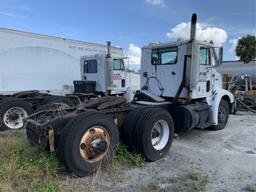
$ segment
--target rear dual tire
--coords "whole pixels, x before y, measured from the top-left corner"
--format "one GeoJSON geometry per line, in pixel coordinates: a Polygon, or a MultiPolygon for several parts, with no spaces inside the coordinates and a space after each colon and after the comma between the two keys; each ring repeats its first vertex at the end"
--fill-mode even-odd
{"type": "Polygon", "coordinates": [[[131,112],[130,111],[127,115],[124,120],[123,126],[121,130],[121,136],[122,140],[127,146],[130,151],[132,151],[134,147],[135,138],[134,137],[134,132],[136,128],[136,125],[138,121],[141,116],[141,113],[148,107],[136,107],[138,108],[134,108],[131,112]]]}
{"type": "Polygon", "coordinates": [[[117,127],[113,121],[113,120],[108,117],[104,114],[99,112],[93,111],[87,111],[71,119],[66,125],[59,139],[58,152],[60,159],[68,169],[76,175],[80,177],[86,176],[91,174],[101,167],[104,167],[110,163],[111,163],[117,147],[119,139],[119,135],[117,127]]]}
{"type": "Polygon", "coordinates": [[[25,118],[33,112],[33,109],[31,105],[27,102],[20,99],[9,97],[11,98],[6,98],[0,101],[0,131],[11,130],[15,130],[23,128],[25,126],[24,123],[23,119],[25,118]]]}
{"type": "Polygon", "coordinates": [[[165,156],[168,152],[171,146],[173,140],[174,130],[174,126],[172,118],[168,111],[160,108],[143,108],[141,109],[136,109],[130,112],[125,122],[131,122],[129,127],[128,124],[124,124],[122,133],[128,133],[130,130],[130,133],[122,136],[125,143],[128,144],[130,149],[133,148],[138,152],[148,161],[155,161],[165,156]],[[136,120],[133,123],[132,120],[136,120]]]}

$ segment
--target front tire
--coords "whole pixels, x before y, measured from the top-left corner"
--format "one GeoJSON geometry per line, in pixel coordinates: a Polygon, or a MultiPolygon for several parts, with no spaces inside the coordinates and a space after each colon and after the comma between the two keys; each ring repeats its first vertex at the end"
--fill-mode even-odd
{"type": "Polygon", "coordinates": [[[118,129],[113,120],[108,117],[104,114],[99,112],[93,111],[87,111],[71,119],[66,125],[60,137],[58,148],[58,154],[61,160],[65,165],[68,169],[76,175],[81,177],[86,176],[91,174],[99,168],[105,166],[111,162],[115,153],[118,144],[119,136],[118,129]]]}
{"type": "Polygon", "coordinates": [[[141,114],[136,127],[134,136],[135,146],[136,150],[141,153],[144,158],[149,161],[155,161],[165,156],[168,152],[171,146],[173,140],[174,130],[174,125],[173,120],[169,112],[163,109],[159,108],[149,108],[141,114]]]}
{"type": "Polygon", "coordinates": [[[217,125],[213,125],[212,128],[214,130],[221,130],[225,128],[228,121],[229,115],[229,106],[227,101],[222,99],[220,102],[218,109],[218,123],[217,125]]]}

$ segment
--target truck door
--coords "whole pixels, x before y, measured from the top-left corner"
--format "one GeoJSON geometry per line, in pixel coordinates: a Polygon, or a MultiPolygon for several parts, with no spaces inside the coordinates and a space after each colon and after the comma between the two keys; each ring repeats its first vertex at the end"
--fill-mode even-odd
{"type": "Polygon", "coordinates": [[[113,59],[113,84],[115,89],[117,89],[121,90],[125,88],[126,86],[126,75],[125,70],[124,63],[123,59],[113,59]]]}
{"type": "Polygon", "coordinates": [[[83,80],[96,81],[97,79],[98,73],[97,75],[98,71],[98,66],[96,58],[95,60],[84,60],[83,65],[83,80]]]}
{"type": "Polygon", "coordinates": [[[212,86],[212,76],[211,59],[211,55],[210,48],[201,46],[199,49],[199,74],[197,88],[197,95],[200,96],[208,96],[211,94],[212,86]]]}
{"type": "Polygon", "coordinates": [[[165,48],[153,49],[152,52],[151,59],[151,63],[153,67],[154,73],[150,73],[155,75],[155,80],[154,78],[149,80],[149,90],[158,95],[160,95],[170,97],[174,97],[176,94],[182,79],[183,69],[183,56],[177,56],[185,53],[182,53],[182,49],[179,49],[179,54],[178,52],[178,48],[176,47],[171,47],[169,48],[165,48]]]}

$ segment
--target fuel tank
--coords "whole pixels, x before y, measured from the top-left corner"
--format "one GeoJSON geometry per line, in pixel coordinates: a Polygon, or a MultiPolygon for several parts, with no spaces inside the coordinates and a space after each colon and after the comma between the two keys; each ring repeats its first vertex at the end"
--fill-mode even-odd
{"type": "Polygon", "coordinates": [[[194,103],[196,104],[183,105],[177,106],[173,111],[171,114],[173,118],[175,127],[175,130],[189,130],[196,127],[200,128],[204,128],[209,126],[210,122],[210,107],[208,104],[204,103],[194,103]]]}

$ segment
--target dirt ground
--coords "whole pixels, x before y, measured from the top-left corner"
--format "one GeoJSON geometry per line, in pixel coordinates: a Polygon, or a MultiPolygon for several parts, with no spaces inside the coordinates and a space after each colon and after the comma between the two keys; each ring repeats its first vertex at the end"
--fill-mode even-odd
{"type": "Polygon", "coordinates": [[[166,157],[156,162],[150,163],[146,163],[141,167],[120,166],[116,165],[107,170],[103,170],[90,177],[82,178],[76,178],[69,176],[61,183],[61,191],[118,191],[122,192],[139,191],[199,191],[219,192],[230,191],[234,192],[239,191],[256,191],[256,116],[252,114],[243,112],[239,112],[235,115],[231,115],[226,128],[220,131],[200,130],[196,129],[189,132],[178,134],[175,138],[170,151],[166,157]],[[191,189],[189,186],[195,184],[188,180],[187,174],[193,175],[188,178],[198,181],[196,188],[191,189]],[[201,179],[206,177],[207,180],[201,179]]]}

